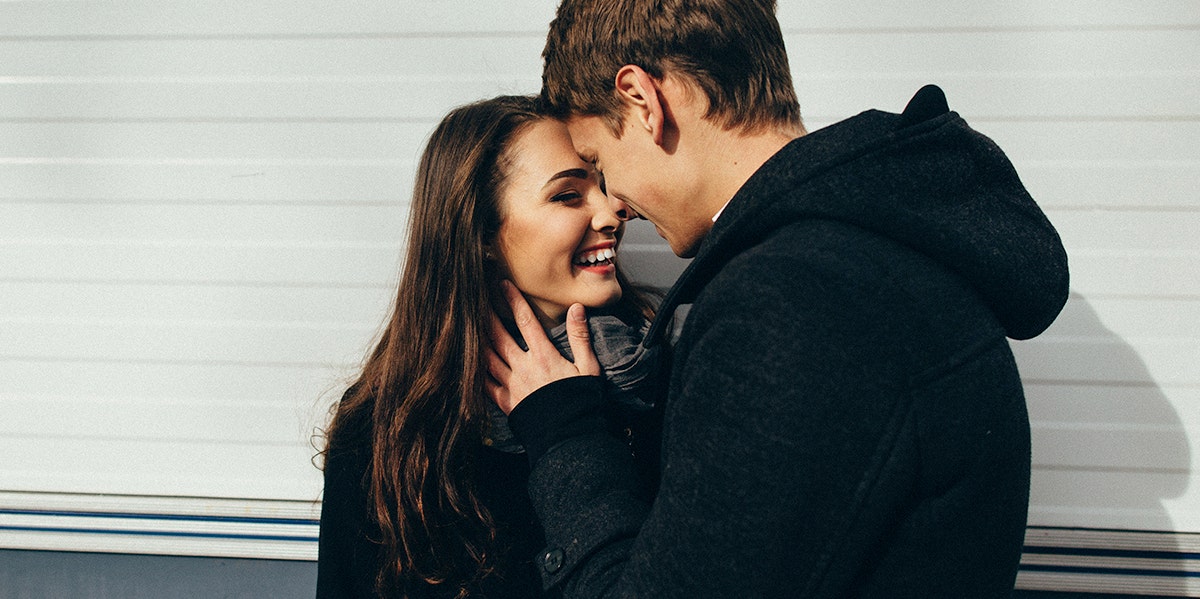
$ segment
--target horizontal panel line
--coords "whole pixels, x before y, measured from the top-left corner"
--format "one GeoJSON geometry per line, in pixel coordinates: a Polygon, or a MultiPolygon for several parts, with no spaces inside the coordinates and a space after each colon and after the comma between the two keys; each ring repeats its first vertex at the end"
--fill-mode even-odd
{"type": "Polygon", "coordinates": [[[1200,114],[1136,115],[1138,114],[1124,115],[1052,114],[1034,115],[991,115],[974,113],[968,118],[972,124],[986,123],[1035,123],[1039,124],[1054,123],[1089,124],[1130,123],[1200,123],[1200,114]]]}
{"type": "Polygon", "coordinates": [[[65,157],[0,157],[0,165],[27,166],[53,165],[58,166],[66,165],[111,166],[220,166],[224,167],[237,166],[251,167],[262,166],[291,167],[334,166],[374,166],[403,167],[412,161],[407,159],[387,158],[351,159],[335,158],[309,159],[193,158],[138,158],[118,157],[108,158],[86,157],[71,158],[65,157]]]}
{"type": "Polygon", "coordinates": [[[1039,419],[1031,421],[1031,428],[1048,431],[1070,431],[1099,432],[1156,433],[1173,434],[1177,433],[1186,434],[1186,430],[1182,424],[1159,425],[1155,424],[1138,424],[1125,422],[1117,423],[1054,420],[1043,420],[1039,419]]]}
{"type": "Polygon", "coordinates": [[[89,492],[59,491],[0,491],[0,502],[11,501],[11,497],[49,499],[67,498],[73,501],[119,500],[123,506],[127,502],[175,502],[180,501],[208,503],[213,502],[232,503],[240,513],[246,509],[242,502],[248,502],[257,506],[267,506],[267,510],[279,507],[293,507],[298,504],[306,506],[314,502],[307,500],[256,498],[251,497],[172,494],[168,495],[146,494],[122,494],[106,493],[99,495],[89,492]]]}
{"type": "Polygon", "coordinates": [[[545,39],[546,32],[540,29],[524,31],[519,30],[503,31],[436,31],[380,32],[309,33],[244,33],[240,34],[224,33],[203,34],[199,33],[162,34],[88,34],[66,35],[0,35],[0,42],[143,42],[250,41],[351,41],[425,39],[470,39],[475,38],[490,39],[527,38],[545,39]]]}
{"type": "MultiPolygon", "coordinates": [[[[376,116],[366,117],[279,117],[271,116],[249,117],[214,116],[112,117],[0,117],[0,124],[34,125],[41,124],[97,124],[101,125],[142,124],[226,124],[237,125],[260,124],[393,124],[431,126],[437,123],[439,117],[435,115],[416,117],[376,116]]],[[[1022,123],[1045,124],[1049,123],[1092,124],[1186,123],[1200,123],[1200,114],[1145,115],[1141,114],[1115,115],[1058,114],[994,115],[978,113],[970,115],[971,123],[1022,123]]],[[[811,122],[823,122],[841,120],[833,115],[809,115],[805,118],[811,122]]]]}
{"type": "MultiPolygon", "coordinates": [[[[428,30],[400,31],[373,31],[322,33],[269,33],[261,32],[239,33],[115,34],[36,35],[0,35],[0,42],[116,42],[139,41],[180,42],[209,41],[322,41],[436,39],[496,39],[519,38],[546,39],[544,28],[525,30],[432,31],[428,30]]],[[[1187,32],[1200,30],[1200,24],[1154,24],[1138,25],[1118,24],[1088,25],[1062,24],[1055,25],[936,26],[878,27],[846,26],[816,27],[791,27],[782,29],[783,36],[839,35],[854,34],[877,35],[945,35],[991,33],[1100,33],[1187,32]]]]}
{"type": "Polygon", "coordinates": [[[901,35],[924,34],[943,35],[993,33],[1087,33],[1154,32],[1187,32],[1200,30],[1200,23],[1189,24],[1133,25],[1078,25],[1072,24],[1050,25],[941,26],[871,27],[790,27],[781,29],[784,36],[801,35],[840,35],[851,34],[882,35],[903,34],[901,35]]]}
{"type": "MultiPolygon", "coordinates": [[[[1173,115],[1139,114],[1111,115],[1107,114],[1028,114],[1008,115],[981,113],[971,113],[963,116],[976,128],[985,129],[987,124],[1018,124],[1027,123],[1033,125],[1058,124],[1069,125],[1136,124],[1193,124],[1200,123],[1200,115],[1192,113],[1173,115]]],[[[845,119],[847,115],[826,115],[805,113],[804,119],[807,123],[817,125],[809,130],[818,130],[824,127],[845,119]]],[[[1101,162],[1104,160],[1082,160],[1077,162],[1101,162]]],[[[1038,160],[1021,161],[1023,165],[1035,162],[1038,160]]],[[[1124,160],[1121,162],[1141,162],[1136,160],[1124,160]]]]}
{"type": "Polygon", "coordinates": [[[1095,292],[1088,292],[1085,294],[1073,292],[1071,296],[1077,299],[1098,300],[1122,300],[1145,301],[1153,302],[1158,301],[1189,302],[1196,302],[1200,301],[1200,295],[1180,294],[1130,294],[1095,292]]]}
{"type": "MultiPolygon", "coordinates": [[[[541,81],[522,73],[512,73],[508,76],[496,76],[495,72],[486,74],[458,73],[446,71],[434,74],[420,73],[396,73],[361,75],[333,75],[305,74],[290,76],[268,75],[165,75],[157,76],[135,75],[120,75],[98,76],[93,75],[29,76],[0,75],[0,85],[37,85],[144,84],[280,84],[353,84],[444,83],[466,82],[473,83],[485,82],[508,83],[517,78],[539,83],[541,81]]],[[[1142,78],[1158,76],[1162,77],[1178,75],[1178,71],[1139,71],[1125,72],[1084,72],[1074,71],[1069,74],[1076,79],[1090,79],[1100,77],[1115,78],[1130,76],[1142,78]]],[[[1028,78],[1048,78],[1047,74],[1037,71],[1029,71],[1028,78]]],[[[846,77],[875,77],[876,73],[848,73],[846,77]]],[[[981,74],[966,72],[955,76],[984,78],[981,74]]],[[[880,72],[879,76],[898,78],[896,74],[880,72]]],[[[1009,71],[1013,77],[1024,75],[1020,72],[1009,71]]]]}
{"type": "Polygon", "coordinates": [[[281,281],[276,282],[264,281],[197,280],[127,279],[88,279],[66,278],[30,278],[0,277],[0,283],[94,285],[125,285],[179,287],[208,287],[306,289],[330,289],[334,290],[351,289],[361,290],[394,289],[395,284],[346,282],[313,283],[307,282],[281,281]]]}
{"type": "Polygon", "coordinates": [[[140,248],[168,249],[219,248],[250,249],[288,249],[306,248],[324,249],[381,250],[399,253],[401,247],[396,241],[376,242],[293,240],[247,240],[170,238],[166,239],[106,238],[0,238],[0,247],[23,246],[41,248],[49,247],[62,248],[74,247],[91,248],[140,248]]]}
{"type": "Polygon", "coordinates": [[[1021,564],[1019,570],[1029,572],[1046,572],[1080,574],[1113,575],[1162,578],[1200,578],[1200,572],[1194,572],[1174,570],[1153,570],[1134,568],[1117,568],[1070,566],[1060,566],[1021,564]]]}
{"type": "Polygon", "coordinates": [[[316,362],[283,362],[223,360],[126,358],[103,358],[89,357],[0,355],[0,361],[37,363],[92,364],[128,364],[151,365],[245,367],[260,368],[311,369],[324,369],[328,368],[341,369],[356,367],[358,363],[316,362]]]}
{"type": "Polygon", "coordinates": [[[63,517],[145,520],[181,521],[196,522],[269,524],[290,525],[318,525],[320,520],[304,519],[273,518],[185,515],[149,513],[107,512],[68,511],[54,510],[24,510],[0,509],[0,515],[63,517]]]}
{"type": "Polygon", "coordinates": [[[1112,557],[1138,559],[1196,560],[1200,560],[1200,553],[1180,551],[1118,549],[1062,547],[1034,546],[1026,545],[1023,549],[1024,553],[1028,554],[1074,556],[1112,557]]]}
{"type": "MultiPolygon", "coordinates": [[[[1078,466],[1034,463],[1032,465],[1032,470],[1048,472],[1079,472],[1113,474],[1182,474],[1192,476],[1191,467],[1173,468],[1133,467],[1078,466]]],[[[1200,475],[1196,475],[1199,479],[1200,475]]]]}
{"type": "Polygon", "coordinates": [[[1029,525],[1027,531],[1035,534],[1026,536],[1026,545],[1037,545],[1036,541],[1043,541],[1039,546],[1048,546],[1102,548],[1111,548],[1117,546],[1143,548],[1149,547],[1173,549],[1186,546],[1200,553],[1200,531],[1184,531],[1149,529],[1105,528],[1071,526],[1029,525]]]}
{"type": "Polygon", "coordinates": [[[1168,170],[1200,168],[1200,159],[1195,160],[1177,159],[1143,159],[1127,158],[1119,159],[1099,158],[1077,159],[1049,158],[1033,158],[1020,161],[1022,169],[1036,168],[1053,169],[1087,167],[1093,169],[1105,169],[1132,170],[1154,167],[1168,170]]]}
{"type": "MultiPolygon", "coordinates": [[[[235,410],[243,412],[251,410],[270,411],[276,413],[280,410],[291,410],[296,408],[296,398],[284,397],[275,400],[228,398],[199,395],[190,398],[175,396],[170,396],[159,398],[135,395],[131,397],[111,395],[100,396],[92,395],[73,395],[62,393],[20,393],[0,392],[0,398],[14,406],[22,404],[27,408],[44,409],[48,406],[70,407],[72,409],[91,409],[119,407],[123,409],[140,409],[151,408],[161,410],[178,410],[201,409],[211,412],[216,410],[227,411],[235,410]]],[[[26,432],[27,437],[37,436],[26,432]]]]}
{"type": "Polygon", "coordinates": [[[0,324],[41,325],[59,325],[93,327],[123,327],[132,325],[162,327],[189,328],[254,329],[276,329],[310,331],[356,332],[374,329],[377,323],[357,321],[282,321],[260,320],[208,319],[124,318],[119,319],[99,318],[76,319],[70,318],[56,318],[43,316],[13,317],[0,313],[0,324]]]}
{"type": "MultiPolygon", "coordinates": [[[[876,81],[883,80],[905,82],[917,77],[994,82],[998,79],[1032,79],[1055,82],[1062,81],[1076,82],[1103,79],[1137,78],[1142,79],[1173,79],[1184,78],[1197,72],[1196,68],[1167,67],[1164,63],[1163,68],[1111,69],[1059,68],[1048,70],[1031,67],[984,71],[955,69],[940,69],[889,71],[858,69],[844,69],[823,65],[812,65],[813,70],[806,70],[799,66],[791,72],[797,80],[812,82],[832,82],[848,80],[876,81]]],[[[10,78],[0,77],[0,83],[10,78]]],[[[9,77],[15,81],[21,78],[9,77]]],[[[269,75],[260,78],[270,79],[269,75]]],[[[429,79],[438,78],[436,74],[429,79]]]]}
{"type": "MultiPolygon", "coordinates": [[[[0,75],[0,85],[57,85],[166,84],[203,85],[214,84],[262,84],[281,85],[304,84],[382,84],[425,83],[429,84],[494,82],[509,83],[520,80],[540,86],[540,80],[524,72],[514,71],[500,77],[495,73],[456,73],[446,71],[435,73],[393,71],[385,73],[362,75],[344,74],[330,75],[311,73],[284,76],[268,74],[242,75],[227,74],[213,75],[108,75],[104,76],[71,74],[55,75],[0,75]]],[[[960,70],[913,70],[887,71],[822,68],[818,70],[793,70],[795,78],[806,82],[881,81],[906,82],[916,78],[994,82],[998,80],[1037,80],[1054,82],[1091,83],[1100,80],[1139,79],[1185,79],[1196,74],[1197,69],[1170,68],[1123,70],[1045,70],[1030,68],[980,71],[960,70]]]]}
{"type": "Polygon", "coordinates": [[[1051,345],[1070,345],[1105,346],[1128,345],[1172,347],[1185,347],[1200,344],[1200,337],[1189,335],[1185,332],[1181,335],[1176,332],[1176,336],[1167,336],[1163,334],[1147,335],[1134,334],[1122,335],[1115,335],[1106,329],[1093,331],[1081,331],[1076,334],[1061,333],[1063,334],[1050,333],[1038,338],[1037,344],[1042,346],[1051,345]]]}
{"type": "Polygon", "coordinates": [[[1130,205],[1108,204],[1071,204],[1062,206],[1056,205],[1049,207],[1043,206],[1044,210],[1052,214],[1061,212],[1065,213],[1084,212],[1119,213],[1147,213],[1188,214],[1200,213],[1200,205],[1193,206],[1185,205],[1160,205],[1144,204],[1130,205]]]}
{"type": "Polygon", "coordinates": [[[194,538],[265,541],[313,543],[318,541],[318,537],[241,534],[233,534],[163,531],[121,530],[104,530],[60,527],[0,526],[0,530],[16,532],[55,533],[91,535],[109,535],[132,536],[194,538]]]}
{"type": "MultiPolygon", "coordinates": [[[[108,158],[88,157],[73,158],[55,157],[24,157],[0,157],[0,163],[14,166],[29,165],[98,165],[133,166],[156,165],[199,166],[400,166],[413,163],[413,159],[397,158],[361,159],[328,158],[323,159],[183,158],[170,158],[148,159],[121,157],[108,158]]],[[[1125,171],[1153,168],[1165,170],[1188,169],[1200,169],[1200,160],[1136,159],[1050,159],[1034,158],[1020,161],[1023,169],[1045,169],[1086,168],[1090,170],[1106,170],[1115,169],[1125,171]]]]}
{"type": "Polygon", "coordinates": [[[1163,389],[1193,389],[1200,388],[1200,384],[1185,384],[1175,383],[1167,384],[1151,381],[1109,381],[1093,379],[1056,379],[1034,378],[1022,378],[1023,385],[1033,385],[1051,387],[1088,387],[1156,390],[1163,389]]]}
{"type": "Polygon", "coordinates": [[[1200,247],[1183,249],[1122,248],[1076,247],[1070,251],[1071,257],[1081,256],[1111,258],[1186,258],[1200,255],[1200,247]]]}
{"type": "MultiPolygon", "coordinates": [[[[114,206],[158,206],[167,208],[180,207],[270,207],[327,208],[387,208],[402,209],[407,208],[409,203],[407,199],[367,200],[348,199],[344,200],[322,199],[318,200],[282,199],[275,200],[254,198],[245,200],[213,198],[111,198],[13,197],[0,196],[0,205],[40,205],[89,206],[105,207],[114,206]]],[[[265,172],[241,175],[232,175],[231,178],[247,178],[265,176],[265,172]]]]}
{"type": "Polygon", "coordinates": [[[179,436],[165,437],[137,436],[124,434],[102,435],[37,434],[26,434],[18,432],[10,432],[5,434],[5,439],[32,441],[98,441],[111,442],[115,441],[130,442],[136,444],[145,443],[180,445],[218,446],[223,447],[237,446],[251,448],[293,448],[298,446],[296,442],[255,442],[241,441],[234,439],[209,439],[179,436]]]}
{"type": "Polygon", "coordinates": [[[258,117],[193,116],[183,117],[50,117],[46,118],[28,117],[0,117],[0,124],[17,124],[21,125],[38,124],[395,124],[431,126],[438,122],[438,117],[403,117],[383,116],[361,117],[272,117],[266,116],[258,117]]]}
{"type": "Polygon", "coordinates": [[[1068,296],[1069,300],[1089,300],[1096,299],[1111,300],[1134,301],[1147,301],[1151,302],[1168,301],[1173,301],[1195,303],[1200,302],[1200,295],[1175,294],[1157,295],[1133,294],[1094,292],[1083,293],[1076,290],[1071,290],[1068,296]]]}

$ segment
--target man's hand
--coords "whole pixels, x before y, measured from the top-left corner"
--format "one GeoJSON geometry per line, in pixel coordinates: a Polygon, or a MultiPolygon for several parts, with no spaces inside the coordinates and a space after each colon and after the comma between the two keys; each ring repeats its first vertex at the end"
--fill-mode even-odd
{"type": "Polygon", "coordinates": [[[584,306],[575,303],[569,308],[566,319],[568,340],[575,359],[574,363],[565,359],[550,341],[531,308],[518,290],[509,281],[503,281],[502,287],[512,311],[517,326],[529,349],[523,351],[495,315],[492,316],[491,346],[486,353],[490,378],[487,382],[487,392],[507,415],[526,397],[538,389],[557,380],[584,375],[599,375],[601,371],[590,342],[584,306]]]}

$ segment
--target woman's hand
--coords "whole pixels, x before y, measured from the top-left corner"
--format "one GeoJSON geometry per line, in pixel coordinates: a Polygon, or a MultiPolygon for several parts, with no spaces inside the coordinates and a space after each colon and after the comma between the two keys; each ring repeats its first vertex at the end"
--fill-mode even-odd
{"type": "Polygon", "coordinates": [[[487,382],[487,393],[507,415],[526,397],[538,389],[555,381],[571,377],[600,374],[600,367],[590,343],[585,310],[581,304],[573,304],[567,312],[566,327],[570,349],[575,358],[574,363],[564,358],[548,338],[531,308],[518,290],[509,281],[503,281],[502,287],[513,314],[515,322],[529,349],[523,350],[493,313],[491,331],[491,346],[486,354],[490,378],[487,382]]]}

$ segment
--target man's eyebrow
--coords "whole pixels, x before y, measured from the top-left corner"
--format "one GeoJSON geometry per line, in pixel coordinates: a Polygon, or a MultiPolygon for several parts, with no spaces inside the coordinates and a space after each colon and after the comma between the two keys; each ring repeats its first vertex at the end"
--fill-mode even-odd
{"type": "Polygon", "coordinates": [[[588,169],[575,168],[558,172],[551,176],[543,187],[549,186],[550,184],[559,179],[566,178],[588,179],[590,175],[588,169]]]}

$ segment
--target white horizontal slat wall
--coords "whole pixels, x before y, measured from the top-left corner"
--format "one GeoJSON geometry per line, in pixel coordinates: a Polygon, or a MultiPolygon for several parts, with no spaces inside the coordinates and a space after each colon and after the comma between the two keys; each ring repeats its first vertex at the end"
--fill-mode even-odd
{"type": "MultiPolygon", "coordinates": [[[[0,2],[0,403],[0,490],[26,509],[41,497],[51,504],[68,495],[177,496],[278,502],[310,520],[321,488],[309,438],[381,323],[397,272],[412,172],[422,141],[442,114],[454,105],[495,94],[537,91],[541,48],[554,0],[367,2],[142,2],[0,2]]],[[[1036,527],[1200,532],[1200,242],[1200,5],[1189,0],[968,3],[825,3],[780,0],[779,12],[807,125],[813,130],[872,107],[895,111],[924,83],[939,83],[956,111],[1006,149],[1031,191],[1060,229],[1072,260],[1072,298],[1059,321],[1041,339],[1013,344],[1026,382],[1034,431],[1034,481],[1030,525],[1036,527]]],[[[665,285],[681,265],[647,227],[633,227],[624,253],[642,279],[665,285]]]]}
{"type": "Polygon", "coordinates": [[[500,93],[536,93],[540,71],[539,51],[553,3],[379,2],[350,7],[330,2],[19,2],[0,2],[0,404],[0,547],[313,559],[320,488],[313,436],[385,317],[399,263],[412,173],[422,143],[441,115],[454,105],[500,93]]]}
{"type": "Polygon", "coordinates": [[[818,5],[784,1],[779,7],[801,101],[810,129],[839,120],[869,105],[899,110],[907,93],[928,81],[943,86],[953,108],[1005,148],[1032,193],[1058,227],[1070,255],[1073,293],[1060,319],[1040,339],[1013,343],[1025,382],[1033,429],[1034,469],[1027,548],[1018,585],[1024,588],[1200,597],[1200,472],[1200,279],[1200,81],[1200,3],[1035,2],[818,5]]]}
{"type": "Polygon", "coordinates": [[[782,2],[778,12],[787,32],[796,83],[808,123],[814,128],[845,117],[867,105],[901,109],[907,91],[934,81],[946,90],[952,107],[1005,148],[1027,185],[1059,229],[1070,256],[1073,296],[1059,321],[1040,339],[1014,344],[1026,381],[1035,437],[1035,481],[1030,524],[1106,528],[1200,531],[1200,481],[1190,456],[1200,455],[1200,174],[1200,3],[1028,2],[934,6],[860,4],[855,7],[782,2]]]}

